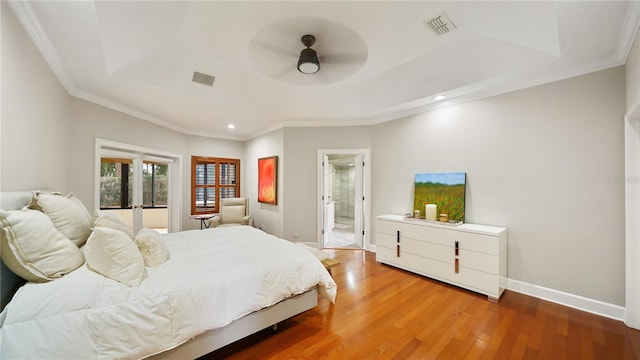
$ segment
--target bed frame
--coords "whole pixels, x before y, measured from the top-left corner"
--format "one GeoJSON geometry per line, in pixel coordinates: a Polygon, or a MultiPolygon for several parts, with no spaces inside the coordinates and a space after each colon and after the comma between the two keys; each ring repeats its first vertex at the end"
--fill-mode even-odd
{"type": "MultiPolygon", "coordinates": [[[[224,327],[207,331],[172,349],[153,355],[148,359],[195,359],[250,335],[269,327],[275,327],[280,322],[298,314],[313,308],[317,305],[318,292],[316,287],[306,292],[289,298],[267,308],[249,314],[235,321],[224,327]]],[[[4,309],[5,305],[9,302],[19,287],[26,282],[17,276],[2,263],[0,267],[0,309],[4,309]]],[[[29,203],[32,196],[32,191],[16,191],[12,192],[0,192],[0,208],[7,210],[20,209],[29,203]]],[[[51,190],[42,190],[46,192],[51,190]]]]}

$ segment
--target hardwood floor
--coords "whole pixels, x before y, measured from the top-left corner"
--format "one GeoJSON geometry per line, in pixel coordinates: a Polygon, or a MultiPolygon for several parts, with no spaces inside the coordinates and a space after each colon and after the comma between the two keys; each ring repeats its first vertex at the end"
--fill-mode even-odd
{"type": "Polygon", "coordinates": [[[626,327],[624,323],[510,291],[505,292],[498,304],[488,301],[487,297],[375,262],[375,253],[354,250],[326,250],[343,264],[331,269],[338,288],[338,297],[335,306],[322,298],[317,307],[281,323],[275,332],[267,329],[203,357],[202,359],[486,359],[640,359],[640,331],[626,327]]]}

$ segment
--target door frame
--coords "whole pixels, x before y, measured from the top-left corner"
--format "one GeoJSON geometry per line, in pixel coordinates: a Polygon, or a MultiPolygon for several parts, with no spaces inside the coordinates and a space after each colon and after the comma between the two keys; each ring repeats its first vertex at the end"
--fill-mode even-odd
{"type": "Polygon", "coordinates": [[[640,225],[637,220],[640,215],[640,100],[637,100],[630,109],[625,116],[625,189],[625,309],[624,323],[628,326],[640,330],[640,225]]]}
{"type": "MultiPolygon", "coordinates": [[[[129,144],[98,138],[97,137],[95,142],[94,173],[94,205],[99,208],[100,200],[100,171],[101,157],[102,153],[107,151],[124,152],[139,156],[141,160],[150,157],[156,157],[165,158],[172,161],[170,166],[169,187],[170,194],[168,200],[168,232],[174,232],[181,231],[182,227],[182,179],[183,175],[182,168],[182,155],[161,150],[129,144]]],[[[134,211],[134,218],[136,216],[134,211]]]]}
{"type": "Polygon", "coordinates": [[[321,250],[324,246],[323,236],[324,218],[324,202],[322,198],[324,182],[323,160],[324,156],[333,155],[361,155],[364,163],[364,169],[361,181],[363,185],[364,206],[363,217],[363,222],[362,227],[364,231],[363,242],[363,248],[366,250],[371,250],[371,187],[370,183],[371,173],[371,162],[370,149],[357,148],[359,149],[317,149],[317,198],[316,196],[317,214],[316,230],[317,232],[317,245],[321,250]]]}

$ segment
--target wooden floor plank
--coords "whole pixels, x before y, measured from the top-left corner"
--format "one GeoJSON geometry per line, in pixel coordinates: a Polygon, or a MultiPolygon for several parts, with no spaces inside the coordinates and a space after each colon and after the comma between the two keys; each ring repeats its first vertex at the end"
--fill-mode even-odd
{"type": "Polygon", "coordinates": [[[317,307],[281,323],[277,332],[267,329],[205,356],[201,360],[220,359],[494,359],[640,359],[640,331],[627,327],[621,322],[506,290],[498,304],[490,302],[484,296],[376,262],[374,253],[355,250],[326,250],[341,263],[331,270],[338,286],[338,298],[335,306],[321,298],[317,307]]]}

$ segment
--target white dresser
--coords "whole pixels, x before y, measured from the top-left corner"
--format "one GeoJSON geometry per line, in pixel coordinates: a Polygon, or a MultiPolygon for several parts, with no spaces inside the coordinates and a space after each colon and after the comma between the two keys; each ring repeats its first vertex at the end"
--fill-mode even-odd
{"type": "Polygon", "coordinates": [[[377,261],[487,295],[490,300],[497,301],[506,287],[507,271],[507,228],[470,224],[454,226],[414,219],[405,219],[400,215],[383,215],[376,218],[376,257],[377,261]]]}

